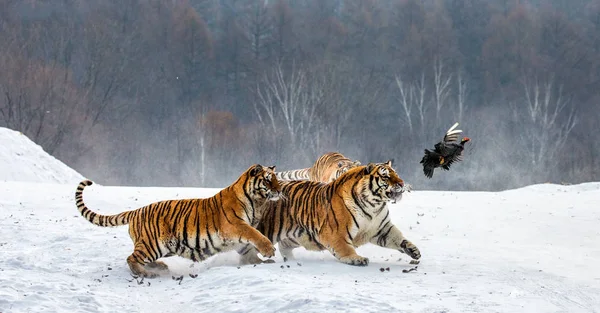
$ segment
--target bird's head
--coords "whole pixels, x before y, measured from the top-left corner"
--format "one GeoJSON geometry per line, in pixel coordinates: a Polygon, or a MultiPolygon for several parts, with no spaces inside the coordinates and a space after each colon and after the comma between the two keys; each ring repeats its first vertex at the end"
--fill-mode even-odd
{"type": "Polygon", "coordinates": [[[463,137],[461,140],[461,144],[464,145],[465,143],[470,141],[470,138],[466,137],[463,137]]]}

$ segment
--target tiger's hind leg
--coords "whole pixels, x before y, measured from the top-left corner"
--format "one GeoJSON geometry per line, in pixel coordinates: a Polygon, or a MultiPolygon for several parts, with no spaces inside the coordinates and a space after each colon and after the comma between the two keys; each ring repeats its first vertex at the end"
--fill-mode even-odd
{"type": "MultiPolygon", "coordinates": [[[[152,270],[164,271],[168,271],[168,269],[169,269],[167,264],[160,260],[156,260],[156,261],[146,264],[145,267],[152,270]]],[[[164,258],[174,256],[177,254],[170,252],[165,255],[161,257],[164,258]]]]}
{"type": "Polygon", "coordinates": [[[279,242],[280,253],[283,258],[284,262],[295,260],[294,254],[293,253],[293,249],[294,249],[301,246],[297,243],[289,239],[284,239],[279,242]]]}
{"type": "Polygon", "coordinates": [[[127,258],[127,262],[133,274],[141,277],[150,278],[154,278],[158,276],[158,274],[154,272],[146,270],[146,264],[151,264],[156,262],[145,262],[139,258],[141,253],[137,250],[136,250],[127,258]]]}
{"type": "Polygon", "coordinates": [[[162,256],[159,251],[149,252],[146,248],[147,245],[139,243],[135,245],[134,252],[127,258],[127,262],[129,266],[131,271],[136,275],[141,277],[150,278],[154,278],[160,275],[154,271],[159,270],[168,269],[168,267],[163,261],[155,261],[162,256]]]}

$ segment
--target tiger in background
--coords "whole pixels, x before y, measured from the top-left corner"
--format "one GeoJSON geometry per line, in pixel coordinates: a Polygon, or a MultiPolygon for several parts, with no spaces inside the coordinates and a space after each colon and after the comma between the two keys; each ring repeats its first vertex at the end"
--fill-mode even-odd
{"type": "Polygon", "coordinates": [[[319,157],[315,162],[312,167],[308,168],[280,172],[276,172],[277,177],[280,181],[305,180],[317,181],[327,183],[331,182],[350,169],[362,164],[358,160],[354,161],[351,160],[340,153],[336,152],[328,152],[319,157]]]}
{"type": "MultiPolygon", "coordinates": [[[[256,164],[247,169],[234,183],[208,198],[169,200],[152,203],[143,207],[113,215],[101,215],[90,210],[83,202],[82,194],[85,187],[93,184],[90,180],[84,180],[78,185],[75,195],[76,204],[80,214],[93,224],[105,227],[129,224],[129,234],[134,244],[134,251],[126,260],[134,275],[151,278],[158,276],[157,270],[168,270],[167,264],[156,259],[176,255],[196,261],[201,261],[217,253],[243,248],[249,243],[265,257],[270,258],[274,256],[275,249],[272,243],[252,226],[257,224],[267,203],[279,200],[281,188],[274,172],[275,166],[266,167],[256,164]]],[[[248,262],[257,263],[262,260],[256,254],[248,262]]]]}
{"type": "MultiPolygon", "coordinates": [[[[405,253],[415,260],[421,257],[420,251],[412,242],[405,238],[401,231],[391,222],[387,202],[401,199],[405,188],[403,181],[392,167],[392,160],[385,163],[370,163],[365,166],[359,166],[351,169],[332,182],[328,183],[309,181],[280,181],[282,191],[280,201],[270,202],[256,228],[274,243],[279,243],[279,249],[284,261],[293,259],[293,249],[301,246],[309,250],[327,250],[340,261],[346,264],[364,266],[368,265],[369,259],[357,254],[355,248],[370,242],[377,245],[405,253]]],[[[250,246],[246,246],[241,258],[242,264],[247,263],[257,252],[250,246]]]]}

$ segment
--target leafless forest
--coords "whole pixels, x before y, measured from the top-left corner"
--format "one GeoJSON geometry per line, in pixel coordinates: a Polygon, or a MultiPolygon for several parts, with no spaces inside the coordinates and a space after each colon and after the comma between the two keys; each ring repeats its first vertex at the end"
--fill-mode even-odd
{"type": "Polygon", "coordinates": [[[19,130],[61,160],[100,184],[225,187],[252,163],[275,164],[280,170],[307,167],[323,152],[336,151],[365,163],[393,158],[400,175],[418,189],[497,190],[544,182],[571,183],[600,180],[600,103],[600,0],[172,0],[0,0],[0,126],[19,130]],[[456,120],[470,139],[463,163],[454,164],[451,172],[436,172],[432,180],[424,178],[419,161],[425,148],[432,147],[456,120]]]}

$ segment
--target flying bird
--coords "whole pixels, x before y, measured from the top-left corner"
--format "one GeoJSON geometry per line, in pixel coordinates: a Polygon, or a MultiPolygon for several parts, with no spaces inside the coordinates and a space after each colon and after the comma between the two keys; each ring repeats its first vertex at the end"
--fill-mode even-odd
{"type": "Polygon", "coordinates": [[[423,170],[426,177],[432,178],[434,169],[440,167],[444,170],[449,170],[451,165],[455,162],[462,161],[462,153],[464,149],[464,144],[470,141],[470,138],[464,136],[458,143],[458,134],[462,133],[462,130],[458,130],[454,129],[460,124],[458,122],[449,128],[441,142],[435,144],[433,151],[426,149],[424,150],[425,154],[420,162],[423,166],[423,170]]]}

